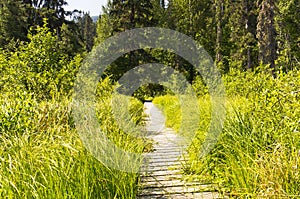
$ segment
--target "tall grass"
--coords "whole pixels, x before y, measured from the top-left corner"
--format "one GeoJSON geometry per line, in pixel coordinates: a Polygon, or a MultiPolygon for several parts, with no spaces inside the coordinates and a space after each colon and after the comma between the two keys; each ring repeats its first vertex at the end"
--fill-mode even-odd
{"type": "Polygon", "coordinates": [[[176,131],[178,132],[180,128],[181,124],[181,119],[182,119],[180,107],[180,103],[178,98],[174,96],[170,95],[165,95],[167,96],[162,96],[154,98],[153,103],[163,110],[164,116],[165,114],[166,120],[165,125],[172,128],[176,131]]]}
{"type": "MultiPolygon", "coordinates": [[[[278,73],[275,79],[270,75],[262,72],[252,72],[240,73],[232,70],[231,74],[224,77],[225,84],[227,92],[227,116],[222,133],[216,146],[204,159],[199,159],[198,155],[209,124],[208,122],[210,113],[210,103],[207,96],[199,96],[200,110],[202,119],[200,123],[197,135],[189,149],[190,161],[187,166],[186,172],[190,174],[196,174],[199,179],[205,179],[219,184],[220,192],[236,197],[249,198],[247,197],[260,198],[300,198],[300,192],[300,102],[300,71],[292,71],[288,74],[278,73]]],[[[180,109],[174,97],[166,96],[159,98],[153,101],[164,107],[165,114],[168,120],[173,121],[168,123],[172,127],[178,128],[178,121],[180,124],[180,109]],[[179,113],[174,116],[174,112],[179,113]]]]}
{"type": "MultiPolygon", "coordinates": [[[[0,103],[1,107],[0,114],[0,198],[122,198],[126,199],[131,198],[135,198],[137,190],[137,181],[138,175],[134,173],[128,173],[111,169],[102,164],[92,156],[90,152],[86,150],[77,133],[71,115],[70,99],[66,97],[54,98],[50,100],[39,101],[35,99],[33,94],[29,93],[16,91],[17,92],[2,93],[0,97],[0,103]]],[[[126,150],[133,150],[136,152],[142,152],[145,142],[141,139],[133,139],[119,128],[113,121],[111,112],[104,112],[104,114],[98,116],[101,125],[109,130],[111,138],[126,150]]],[[[134,99],[131,108],[135,122],[139,123],[142,119],[143,105],[134,99]]],[[[109,96],[99,99],[97,107],[101,107],[104,110],[109,110],[109,96]]],[[[111,82],[105,81],[98,88],[108,90],[112,88],[111,82]]]]}
{"type": "MultiPolygon", "coordinates": [[[[71,101],[72,89],[79,69],[82,64],[84,55],[70,56],[61,48],[64,44],[57,40],[57,36],[46,26],[48,22],[44,21],[44,27],[36,27],[35,34],[29,33],[27,42],[23,42],[11,52],[0,50],[0,198],[109,198],[135,198],[137,190],[137,181],[138,175],[134,173],[127,173],[111,169],[101,163],[85,148],[76,130],[72,116],[71,101]]],[[[98,86],[95,105],[99,124],[113,142],[126,151],[142,152],[145,145],[143,138],[136,138],[127,134],[116,124],[110,107],[111,93],[114,87],[109,79],[104,79],[98,86]]],[[[130,112],[133,123],[142,123],[143,104],[136,100],[131,99],[130,112]]]]}

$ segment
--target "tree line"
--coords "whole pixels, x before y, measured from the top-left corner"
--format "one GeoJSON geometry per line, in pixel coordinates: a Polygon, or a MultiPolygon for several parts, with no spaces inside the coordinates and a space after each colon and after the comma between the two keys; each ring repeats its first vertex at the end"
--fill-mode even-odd
{"type": "Polygon", "coordinates": [[[72,55],[86,50],[90,51],[93,45],[90,38],[95,36],[95,25],[92,19],[88,13],[84,13],[78,9],[73,11],[66,11],[64,7],[68,4],[66,0],[0,0],[0,48],[11,50],[20,44],[18,43],[28,40],[28,33],[34,33],[37,26],[43,26],[44,22],[44,19],[47,19],[47,24],[51,31],[55,33],[59,41],[64,41],[65,43],[66,52],[72,55]]]}
{"type": "MultiPolygon", "coordinates": [[[[300,38],[299,34],[300,28],[300,0],[190,0],[142,0],[138,1],[130,0],[109,0],[107,5],[103,9],[102,15],[97,23],[97,33],[96,44],[100,43],[109,37],[119,32],[129,29],[141,27],[161,27],[176,30],[191,37],[204,47],[212,57],[223,74],[227,73],[232,69],[237,69],[243,71],[256,69],[259,66],[268,66],[271,72],[275,76],[276,71],[283,71],[287,72],[300,67],[300,38]]],[[[187,79],[192,83],[195,79],[196,73],[192,66],[180,57],[166,52],[159,52],[151,49],[149,53],[142,50],[144,62],[151,60],[155,62],[166,63],[186,74],[187,79]]],[[[120,73],[120,75],[131,67],[131,65],[136,65],[129,56],[139,56],[131,54],[122,58],[122,69],[119,64],[112,68],[113,74],[120,73]],[[129,63],[125,67],[124,63],[129,63]]],[[[140,55],[142,52],[134,52],[140,55]]]]}
{"type": "MultiPolygon", "coordinates": [[[[142,27],[161,27],[176,30],[190,36],[205,48],[215,61],[222,73],[226,73],[232,68],[243,70],[251,70],[260,65],[268,65],[273,72],[280,70],[287,71],[300,67],[300,0],[176,0],[108,0],[107,5],[103,7],[98,20],[95,24],[88,13],[83,13],[78,10],[70,11],[65,10],[67,0],[0,0],[0,48],[11,49],[20,42],[28,39],[27,35],[31,27],[42,26],[44,17],[48,19],[48,25],[51,31],[55,32],[58,40],[65,42],[64,51],[71,55],[91,50],[93,46],[99,44],[109,37],[125,30],[142,27]]],[[[158,61],[164,63],[170,63],[173,67],[185,73],[190,82],[194,81],[195,72],[190,64],[180,57],[168,52],[161,52],[153,49],[133,52],[116,60],[109,70],[117,79],[126,71],[141,62],[158,61]]]]}

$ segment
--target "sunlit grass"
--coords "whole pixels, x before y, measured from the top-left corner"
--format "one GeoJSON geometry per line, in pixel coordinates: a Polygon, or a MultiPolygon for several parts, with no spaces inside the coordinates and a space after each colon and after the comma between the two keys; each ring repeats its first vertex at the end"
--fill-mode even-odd
{"type": "MultiPolygon", "coordinates": [[[[126,199],[131,198],[135,198],[137,191],[138,174],[134,173],[128,173],[111,169],[102,164],[87,151],[81,141],[75,129],[75,125],[71,116],[71,100],[67,98],[63,98],[46,101],[37,101],[28,94],[20,93],[22,94],[1,95],[0,102],[2,108],[0,114],[1,118],[0,133],[0,198],[121,198],[126,199]]],[[[100,124],[104,127],[109,130],[111,139],[126,150],[132,150],[136,152],[142,152],[145,146],[144,139],[134,139],[121,130],[113,123],[112,115],[108,112],[99,116],[100,124]]],[[[137,100],[133,100],[131,106],[133,121],[139,124],[142,120],[143,104],[137,100]]],[[[98,102],[103,111],[109,107],[108,98],[98,102]]],[[[110,87],[108,81],[106,85],[102,85],[102,87],[110,87]]]]}
{"type": "MultiPolygon", "coordinates": [[[[201,118],[197,135],[188,150],[189,158],[184,168],[186,174],[192,174],[201,180],[210,183],[217,183],[219,186],[219,191],[227,195],[244,198],[248,197],[255,198],[300,198],[300,136],[299,132],[300,110],[300,96],[298,92],[300,85],[299,79],[297,79],[297,70],[292,73],[288,74],[282,74],[276,79],[271,78],[264,74],[255,74],[251,73],[238,76],[226,77],[227,98],[226,103],[227,116],[222,133],[215,148],[203,159],[199,159],[199,154],[203,140],[208,130],[211,111],[211,104],[208,96],[203,96],[199,97],[200,111],[201,118]],[[243,86],[238,92],[234,89],[236,85],[243,86]]],[[[167,120],[167,125],[177,130],[180,129],[180,106],[176,97],[172,96],[157,97],[154,102],[163,109],[167,120]]]]}

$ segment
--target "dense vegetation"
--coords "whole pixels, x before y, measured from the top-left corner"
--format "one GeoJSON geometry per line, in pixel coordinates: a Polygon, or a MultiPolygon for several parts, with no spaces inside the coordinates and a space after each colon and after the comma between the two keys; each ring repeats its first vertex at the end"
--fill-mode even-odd
{"type": "MultiPolygon", "coordinates": [[[[195,89],[200,88],[199,99],[201,120],[199,125],[199,129],[193,142],[189,147],[189,160],[185,166],[185,173],[194,175],[202,181],[217,184],[221,192],[244,198],[249,197],[259,198],[263,197],[270,198],[297,198],[300,194],[300,172],[299,168],[300,160],[300,99],[300,75],[299,71],[291,71],[286,74],[278,72],[276,80],[270,73],[258,72],[247,72],[241,73],[236,71],[232,71],[223,78],[226,86],[227,98],[226,102],[227,116],[222,133],[215,147],[204,159],[200,159],[199,157],[203,140],[208,130],[211,116],[211,104],[209,95],[203,93],[203,83],[194,84],[195,89]]],[[[154,102],[163,108],[167,119],[167,125],[184,134],[189,132],[179,131],[181,120],[181,111],[179,102],[177,97],[169,95],[155,98],[154,102]]]]}
{"type": "MultiPolygon", "coordinates": [[[[133,138],[123,132],[114,121],[110,104],[112,90],[116,87],[116,82],[125,72],[134,67],[149,62],[161,63],[171,67],[182,73],[193,86],[199,98],[202,117],[197,136],[189,150],[190,162],[185,166],[186,172],[220,185],[220,191],[243,197],[296,197],[300,195],[299,159],[300,103],[300,34],[300,0],[226,0],[152,0],[110,0],[103,9],[98,21],[94,23],[90,15],[76,10],[71,12],[65,11],[66,0],[0,0],[0,141],[0,197],[13,198],[134,198],[137,191],[137,174],[118,171],[108,168],[95,159],[84,147],[75,129],[71,107],[74,81],[79,68],[89,51],[109,37],[129,29],[154,26],[173,29],[188,35],[201,44],[212,57],[223,75],[227,96],[227,117],[222,134],[214,150],[204,159],[198,159],[198,153],[208,128],[210,117],[210,102],[205,83],[190,63],[174,53],[158,49],[141,49],[124,55],[110,65],[98,85],[96,106],[100,125],[107,130],[109,136],[116,144],[129,151],[142,152],[146,146],[145,140],[133,138]]],[[[170,94],[154,100],[165,108],[168,125],[179,131],[181,116],[179,103],[169,90],[160,85],[149,84],[141,87],[133,96],[141,100],[159,95],[170,94]]],[[[142,102],[132,98],[130,111],[133,121],[139,125],[142,121],[142,102]]]]}
{"type": "MultiPolygon", "coordinates": [[[[136,183],[137,174],[113,170],[103,165],[86,150],[77,134],[71,114],[71,95],[75,74],[80,66],[82,59],[80,55],[71,58],[58,48],[61,43],[57,42],[56,37],[50,32],[46,22],[43,28],[38,26],[36,35],[28,34],[29,42],[21,45],[13,52],[2,52],[0,61],[1,65],[1,95],[0,99],[1,107],[0,117],[1,121],[0,136],[0,152],[1,156],[0,173],[0,196],[4,198],[114,198],[131,198],[136,195],[137,187],[136,183]]],[[[146,143],[142,139],[129,140],[129,136],[123,132],[114,122],[110,107],[111,93],[114,87],[110,79],[104,79],[97,88],[99,99],[96,103],[100,125],[108,131],[109,137],[126,150],[133,150],[141,153],[146,143]]],[[[131,108],[132,117],[136,123],[142,122],[143,104],[137,100],[132,99],[131,108]]]]}

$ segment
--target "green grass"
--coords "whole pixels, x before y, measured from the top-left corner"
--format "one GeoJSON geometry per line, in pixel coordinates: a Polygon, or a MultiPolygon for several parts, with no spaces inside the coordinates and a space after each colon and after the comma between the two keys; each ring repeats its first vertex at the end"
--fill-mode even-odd
{"type": "Polygon", "coordinates": [[[154,98],[154,99],[152,102],[156,105],[161,109],[162,109],[164,114],[166,118],[166,122],[165,125],[172,128],[176,131],[178,132],[179,131],[182,117],[181,116],[180,103],[177,97],[170,95],[165,95],[167,96],[162,96],[154,98]]]}
{"type": "MultiPolygon", "coordinates": [[[[75,128],[72,112],[72,91],[76,76],[83,61],[83,55],[78,54],[74,57],[69,57],[62,50],[57,48],[57,37],[45,26],[37,28],[36,35],[30,35],[30,42],[24,42],[12,52],[8,52],[1,50],[0,55],[0,190],[0,198],[109,198],[136,198],[138,174],[134,173],[128,173],[111,169],[101,163],[85,148],[75,128]]],[[[105,79],[98,85],[97,94],[97,100],[95,104],[97,115],[101,128],[107,132],[107,136],[118,146],[127,151],[142,152],[147,144],[143,138],[136,138],[127,134],[115,123],[110,105],[112,98],[111,93],[114,88],[111,81],[105,79]]],[[[132,99],[129,109],[133,123],[142,123],[143,103],[132,99]]]]}
{"type": "MultiPolygon", "coordinates": [[[[208,95],[199,96],[201,118],[197,135],[188,150],[190,159],[185,166],[185,170],[186,174],[192,174],[202,180],[219,184],[219,191],[231,196],[241,198],[300,198],[300,93],[300,71],[293,71],[287,74],[279,73],[277,78],[273,79],[269,74],[251,72],[234,74],[230,74],[224,77],[225,84],[227,95],[226,104],[227,116],[222,133],[215,148],[203,159],[199,159],[198,155],[209,125],[210,115],[210,103],[208,95]]],[[[177,130],[180,129],[181,114],[179,102],[174,96],[157,97],[154,102],[163,109],[167,119],[167,125],[177,130]]]]}
{"type": "MultiPolygon", "coordinates": [[[[1,93],[0,102],[1,107],[0,116],[1,121],[0,130],[0,198],[7,198],[114,198],[135,198],[137,191],[138,174],[132,173],[128,173],[111,169],[102,164],[87,151],[83,145],[75,129],[74,123],[71,114],[71,99],[62,97],[58,99],[38,101],[30,94],[23,92],[1,93]]],[[[112,114],[106,112],[103,114],[98,115],[101,126],[109,131],[109,137],[125,150],[138,152],[142,152],[145,146],[144,139],[133,138],[120,130],[117,125],[113,123],[112,114]]],[[[142,103],[136,100],[131,100],[131,113],[136,123],[141,123],[142,119],[143,106],[142,103]]],[[[109,110],[110,95],[106,95],[99,100],[97,107],[101,107],[100,111],[109,110]]],[[[110,82],[104,82],[99,88],[111,90],[110,82]]]]}

